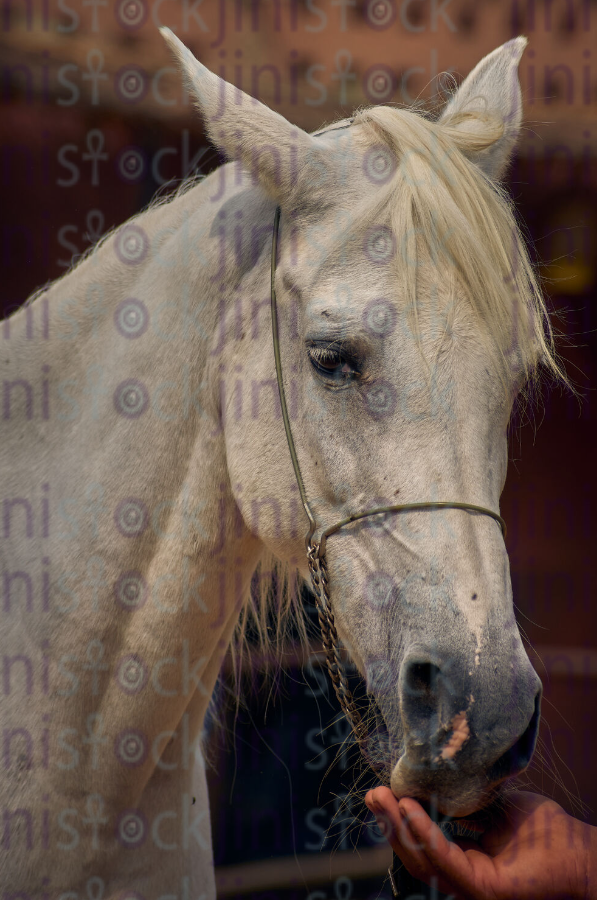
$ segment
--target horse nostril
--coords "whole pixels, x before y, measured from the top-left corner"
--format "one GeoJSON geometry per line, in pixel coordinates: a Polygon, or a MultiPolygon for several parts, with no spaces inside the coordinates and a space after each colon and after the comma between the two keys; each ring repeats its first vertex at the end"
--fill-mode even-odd
{"type": "Polygon", "coordinates": [[[405,675],[405,685],[407,693],[413,697],[431,700],[436,693],[438,678],[440,674],[440,670],[438,666],[428,662],[413,662],[409,663],[405,675]]]}
{"type": "Polygon", "coordinates": [[[490,768],[487,775],[490,782],[495,783],[522,772],[528,765],[534,751],[538,731],[540,716],[540,702],[541,692],[537,693],[535,700],[535,706],[533,714],[529,723],[523,734],[519,738],[490,768]]]}
{"type": "Polygon", "coordinates": [[[447,690],[441,668],[418,654],[404,662],[401,675],[401,707],[410,737],[424,744],[429,742],[440,726],[438,721],[442,696],[445,696],[447,690]]]}

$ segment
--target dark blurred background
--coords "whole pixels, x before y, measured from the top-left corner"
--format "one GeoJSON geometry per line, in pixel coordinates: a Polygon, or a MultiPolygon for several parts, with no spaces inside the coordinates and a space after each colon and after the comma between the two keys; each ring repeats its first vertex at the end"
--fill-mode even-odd
{"type": "MultiPolygon", "coordinates": [[[[148,203],[158,188],[196,172],[208,172],[220,162],[185,94],[156,26],[170,25],[203,63],[310,131],[367,103],[441,102],[448,82],[439,73],[450,72],[459,81],[484,54],[519,33],[530,38],[520,69],[526,128],[507,183],[532,240],[568,371],[581,397],[549,389],[512,431],[510,471],[503,499],[518,620],[532,647],[531,656],[544,684],[542,747],[526,780],[597,825],[597,789],[592,752],[597,734],[597,662],[595,553],[597,400],[595,395],[597,230],[597,2],[589,0],[194,0],[3,0],[0,31],[2,95],[1,136],[1,302],[4,315],[18,307],[34,289],[64,273],[75,256],[148,203]]],[[[212,728],[210,743],[214,848],[221,897],[352,900],[390,895],[382,879],[389,852],[361,802],[362,784],[353,797],[355,751],[337,752],[348,733],[318,661],[316,642],[310,660],[292,656],[276,702],[266,687],[237,715],[219,703],[222,726],[212,728]]]]}

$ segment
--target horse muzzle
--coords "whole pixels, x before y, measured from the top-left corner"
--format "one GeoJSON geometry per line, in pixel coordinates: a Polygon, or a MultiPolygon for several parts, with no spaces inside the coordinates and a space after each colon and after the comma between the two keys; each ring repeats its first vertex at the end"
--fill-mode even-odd
{"type": "Polygon", "coordinates": [[[454,815],[467,815],[484,805],[500,783],[519,774],[529,765],[535,748],[540,718],[541,683],[523,651],[516,658],[517,678],[505,679],[506,670],[512,671],[512,662],[500,666],[497,661],[484,666],[440,663],[436,655],[417,652],[407,657],[402,664],[399,691],[403,751],[392,769],[390,785],[396,796],[412,796],[424,800],[435,798],[439,811],[454,815]]]}

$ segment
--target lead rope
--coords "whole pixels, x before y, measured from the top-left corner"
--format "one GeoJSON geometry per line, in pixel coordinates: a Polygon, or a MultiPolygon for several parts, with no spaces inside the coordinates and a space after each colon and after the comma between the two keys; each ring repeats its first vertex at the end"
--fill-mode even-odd
{"type": "MultiPolygon", "coordinates": [[[[321,553],[321,546],[309,540],[307,554],[312,590],[315,597],[322,640],[328,672],[339,704],[350,725],[355,740],[361,753],[377,776],[381,776],[371,759],[367,728],[354,700],[339,653],[339,642],[332,608],[328,582],[327,562],[325,552],[321,553]]],[[[427,887],[413,878],[393,851],[392,862],[387,872],[393,899],[398,900],[416,893],[424,897],[419,891],[427,887]]]]}
{"type": "Polygon", "coordinates": [[[339,703],[351,726],[356,741],[364,757],[368,760],[368,732],[354,700],[339,653],[339,641],[333,614],[328,584],[327,562],[325,556],[318,556],[318,545],[312,544],[309,548],[307,554],[313,592],[315,596],[319,622],[328,671],[339,703]]]}

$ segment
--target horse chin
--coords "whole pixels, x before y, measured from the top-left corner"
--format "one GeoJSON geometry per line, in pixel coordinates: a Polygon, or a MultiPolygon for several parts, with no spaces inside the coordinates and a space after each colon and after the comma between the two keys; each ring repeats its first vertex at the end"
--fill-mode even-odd
{"type": "Polygon", "coordinates": [[[431,807],[441,815],[456,818],[468,817],[486,807],[495,797],[495,790],[488,789],[487,784],[479,778],[468,778],[461,782],[442,785],[437,771],[427,773],[433,777],[422,778],[421,770],[410,766],[405,754],[399,760],[392,772],[390,787],[396,798],[411,797],[422,803],[427,808],[431,807]]]}

